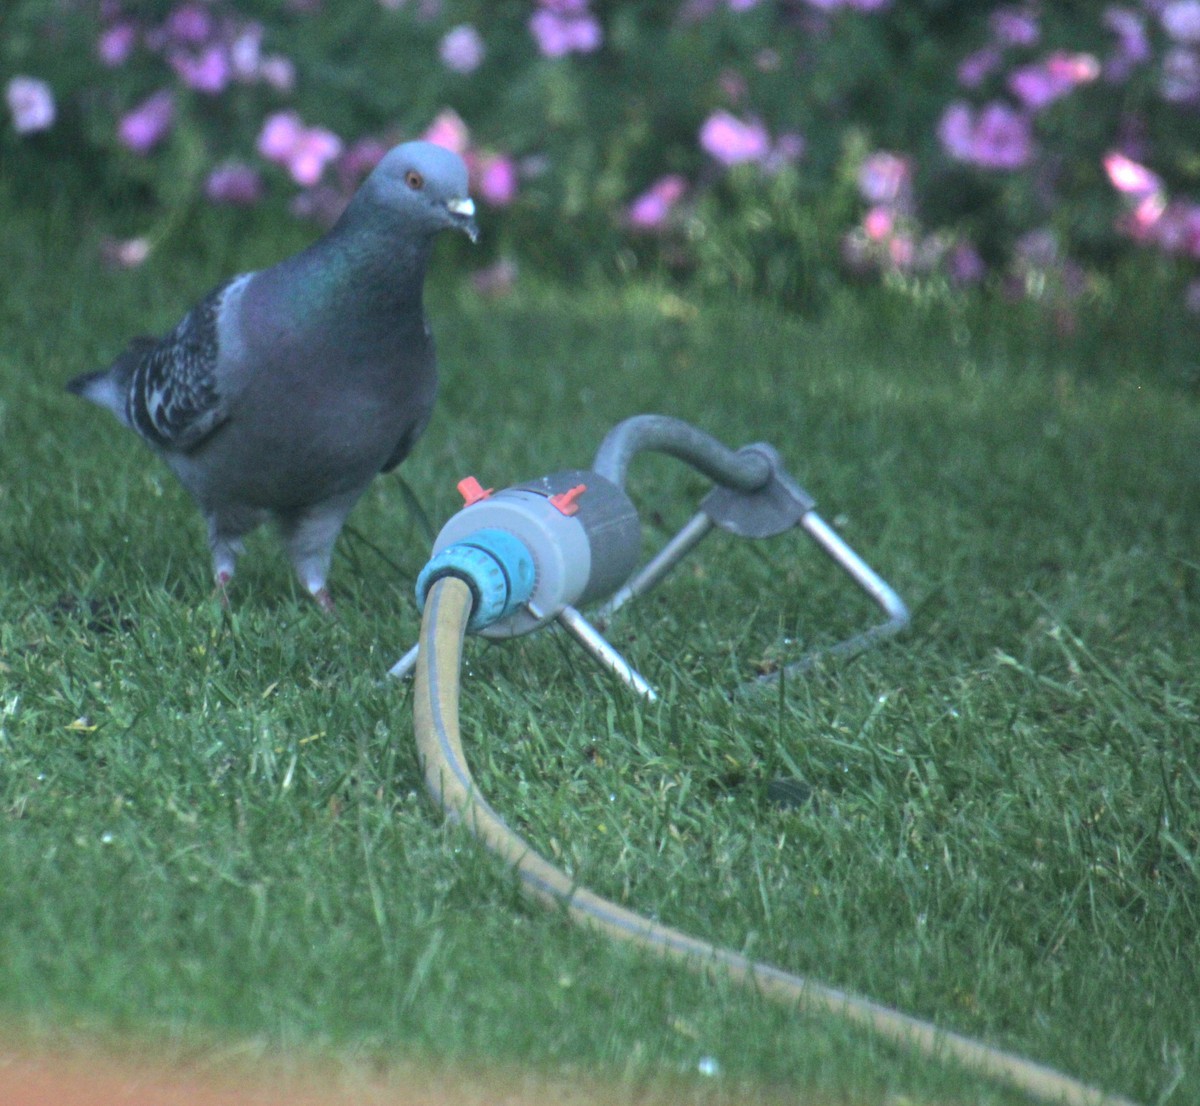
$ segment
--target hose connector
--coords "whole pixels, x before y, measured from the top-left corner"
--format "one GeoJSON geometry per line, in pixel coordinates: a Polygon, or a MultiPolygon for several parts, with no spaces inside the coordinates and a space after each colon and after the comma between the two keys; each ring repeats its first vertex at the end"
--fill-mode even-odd
{"type": "Polygon", "coordinates": [[[474,596],[468,630],[478,632],[510,616],[530,599],[536,579],[534,560],[527,546],[511,532],[494,528],[485,528],[473,532],[436,553],[419,574],[416,585],[416,596],[419,609],[423,611],[427,595],[434,582],[446,576],[455,576],[465,581],[474,596]]]}

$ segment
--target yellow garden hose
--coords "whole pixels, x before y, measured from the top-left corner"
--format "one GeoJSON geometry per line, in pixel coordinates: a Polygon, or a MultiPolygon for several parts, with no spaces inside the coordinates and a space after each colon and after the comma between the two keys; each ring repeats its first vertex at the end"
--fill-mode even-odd
{"type": "Polygon", "coordinates": [[[477,789],[463,753],[459,725],[460,667],[463,642],[472,605],[472,592],[463,580],[450,576],[437,580],[429,590],[423,616],[414,690],[416,739],[428,788],[450,818],[464,823],[488,848],[514,867],[526,891],[542,902],[564,906],[573,921],[697,970],[730,976],[769,997],[808,1012],[835,1016],[935,1060],[948,1060],[1019,1089],[1040,1100],[1070,1106],[1136,1106],[1128,1099],[1098,1090],[1053,1069],[949,1031],[862,997],[745,957],[645,918],[578,886],[506,825],[477,789]]]}

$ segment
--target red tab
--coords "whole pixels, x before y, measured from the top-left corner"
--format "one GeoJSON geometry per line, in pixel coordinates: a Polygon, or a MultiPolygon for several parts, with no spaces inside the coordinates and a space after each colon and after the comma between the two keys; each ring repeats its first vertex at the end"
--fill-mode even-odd
{"type": "Polygon", "coordinates": [[[493,489],[484,489],[475,476],[466,476],[458,482],[456,486],[463,499],[466,507],[489,497],[493,494],[493,489]]]}
{"type": "Polygon", "coordinates": [[[580,484],[556,495],[550,497],[549,502],[565,516],[573,516],[578,512],[579,508],[577,501],[587,489],[586,484],[580,484]]]}

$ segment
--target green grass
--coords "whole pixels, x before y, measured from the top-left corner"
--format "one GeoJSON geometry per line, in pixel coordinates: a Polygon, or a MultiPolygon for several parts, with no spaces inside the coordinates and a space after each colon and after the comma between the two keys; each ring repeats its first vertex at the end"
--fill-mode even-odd
{"type": "MultiPolygon", "coordinates": [[[[703,303],[641,283],[617,290],[527,288],[502,301],[480,301],[453,282],[454,248],[439,252],[431,302],[445,385],[432,428],[402,473],[436,523],[455,509],[454,480],[470,471],[492,487],[586,462],[613,423],[643,410],[679,414],[734,445],[768,440],[845,535],[914,607],[914,627],[898,642],[751,697],[729,694],[754,671],[865,626],[873,611],[800,534],[752,545],[714,536],[654,594],[619,616],[612,639],[664,694],[655,707],[636,703],[560,637],[547,633],[496,648],[471,643],[464,715],[469,752],[494,806],[588,886],[670,923],[1012,1049],[1150,1103],[1200,1101],[1200,422],[1194,334],[1165,325],[1144,296],[1086,316],[1076,337],[1062,341],[1033,317],[993,303],[957,308],[865,290],[806,321],[748,302],[703,303]],[[799,776],[814,796],[797,810],[771,804],[769,783],[799,776]]],[[[135,272],[100,273],[93,262],[94,231],[57,210],[18,213],[2,202],[4,282],[0,296],[0,1019],[22,1034],[137,1033],[175,1040],[253,1037],[273,1047],[360,1057],[515,1063],[605,1072],[618,1089],[720,1060],[706,1102],[787,1093],[820,1101],[1015,1102],[989,1085],[607,944],[522,901],[511,877],[429,807],[411,746],[411,691],[382,677],[418,631],[410,588],[427,549],[394,478],[378,480],[353,518],[333,568],[342,620],[328,622],[299,595],[269,534],[252,541],[226,614],[212,602],[200,519],[163,467],[107,417],[62,393],[62,381],[113,354],[128,334],[171,326],[180,309],[226,272],[266,263],[305,239],[291,224],[227,226],[200,212],[194,236],[135,272]]],[[[707,485],[674,461],[638,459],[630,481],[653,545],[688,517],[707,485]]]]}

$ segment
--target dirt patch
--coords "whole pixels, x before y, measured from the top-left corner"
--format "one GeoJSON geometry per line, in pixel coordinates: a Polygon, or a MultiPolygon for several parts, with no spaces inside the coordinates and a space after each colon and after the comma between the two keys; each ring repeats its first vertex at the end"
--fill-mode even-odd
{"type": "Polygon", "coordinates": [[[90,1051],[42,1052],[0,1048],[0,1102],[5,1106],[616,1106],[665,1106],[774,1103],[782,1098],[757,1092],[741,1097],[717,1081],[677,1080],[646,1087],[605,1085],[598,1079],[505,1074],[480,1074],[399,1067],[377,1077],[358,1069],[304,1068],[298,1063],[260,1062],[218,1052],[179,1062],[114,1056],[90,1051]]]}

